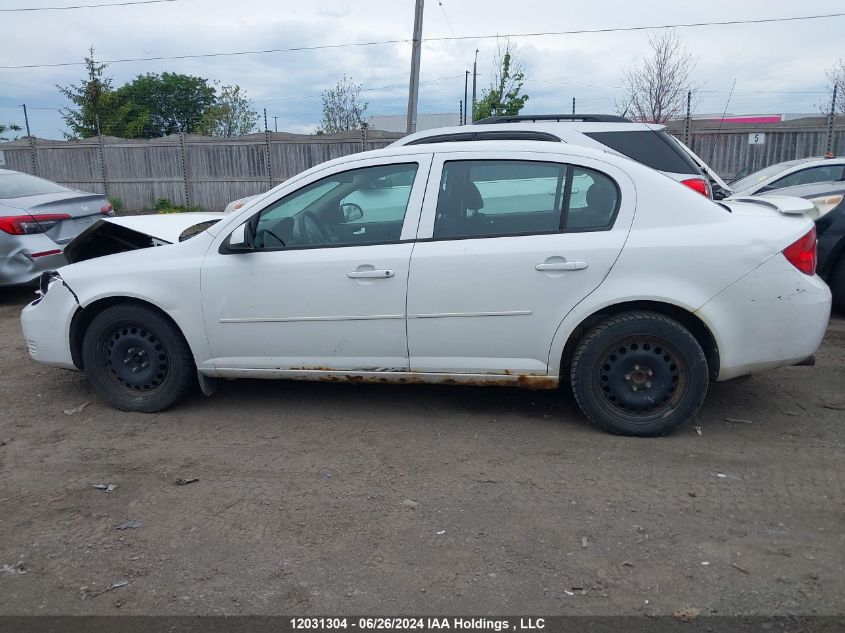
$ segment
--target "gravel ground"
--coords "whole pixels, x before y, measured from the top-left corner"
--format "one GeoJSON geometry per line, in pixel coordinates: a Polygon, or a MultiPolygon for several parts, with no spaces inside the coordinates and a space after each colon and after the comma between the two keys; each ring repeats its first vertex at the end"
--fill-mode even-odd
{"type": "Polygon", "coordinates": [[[121,413],[100,403],[82,374],[42,367],[28,359],[17,319],[29,293],[0,290],[0,614],[388,614],[407,613],[670,614],[681,607],[695,607],[703,614],[842,614],[845,603],[845,486],[845,319],[833,318],[815,368],[787,368],[734,383],[713,385],[700,416],[672,437],[646,440],[609,436],[588,425],[567,393],[432,386],[390,386],[248,381],[228,382],[211,398],[195,395],[175,410],[155,415],[121,413]],[[93,484],[116,484],[110,493],[93,484]],[[180,486],[177,478],[198,478],[180,486]]]}

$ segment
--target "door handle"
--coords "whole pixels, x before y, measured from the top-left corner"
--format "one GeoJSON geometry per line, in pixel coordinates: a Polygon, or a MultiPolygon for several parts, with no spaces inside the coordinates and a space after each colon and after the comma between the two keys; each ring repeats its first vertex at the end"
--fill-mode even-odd
{"type": "Polygon", "coordinates": [[[395,277],[395,271],[387,269],[377,269],[375,270],[361,270],[349,271],[346,276],[351,279],[369,278],[370,279],[385,279],[395,277]]]}
{"type": "Polygon", "coordinates": [[[567,262],[561,262],[541,263],[536,265],[535,269],[539,271],[572,271],[583,270],[589,267],[587,262],[577,261],[570,262],[566,261],[567,262]]]}
{"type": "Polygon", "coordinates": [[[366,233],[366,227],[363,227],[358,230],[352,232],[352,235],[362,235],[366,233]]]}

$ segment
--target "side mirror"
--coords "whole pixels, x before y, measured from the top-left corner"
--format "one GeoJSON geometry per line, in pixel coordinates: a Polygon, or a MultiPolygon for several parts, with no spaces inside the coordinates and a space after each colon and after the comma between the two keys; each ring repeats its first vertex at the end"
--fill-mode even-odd
{"type": "Polygon", "coordinates": [[[345,203],[341,205],[341,210],[343,214],[344,220],[346,223],[361,219],[364,215],[362,208],[358,205],[353,203],[345,203]]]}
{"type": "Polygon", "coordinates": [[[251,251],[252,247],[249,232],[249,222],[244,222],[235,229],[230,235],[228,239],[228,248],[232,251],[251,251]]]}

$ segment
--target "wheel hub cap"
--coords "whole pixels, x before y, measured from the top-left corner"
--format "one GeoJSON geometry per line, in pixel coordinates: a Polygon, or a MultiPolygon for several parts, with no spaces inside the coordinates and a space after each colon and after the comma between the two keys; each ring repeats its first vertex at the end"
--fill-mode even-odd
{"type": "Polygon", "coordinates": [[[132,325],[124,325],[116,328],[104,339],[103,352],[103,362],[115,382],[124,388],[139,391],[149,391],[157,388],[164,382],[169,370],[169,361],[166,350],[156,335],[143,327],[132,325]]]}
{"type": "Polygon", "coordinates": [[[674,398],[679,385],[680,371],[675,352],[659,342],[640,339],[624,341],[610,349],[606,354],[600,370],[600,381],[602,394],[611,406],[630,414],[651,414],[667,406],[674,398]]]}

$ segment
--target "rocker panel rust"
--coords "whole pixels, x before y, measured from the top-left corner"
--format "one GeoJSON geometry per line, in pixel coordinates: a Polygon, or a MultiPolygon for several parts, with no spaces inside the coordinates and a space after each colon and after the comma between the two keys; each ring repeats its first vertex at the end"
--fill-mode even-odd
{"type": "Polygon", "coordinates": [[[503,374],[442,374],[385,370],[363,371],[340,371],[326,367],[288,368],[250,370],[223,368],[217,368],[216,375],[223,378],[251,378],[305,380],[327,382],[365,384],[437,384],[475,386],[502,386],[536,390],[557,388],[560,382],[558,376],[520,374],[507,372],[503,374]]]}

